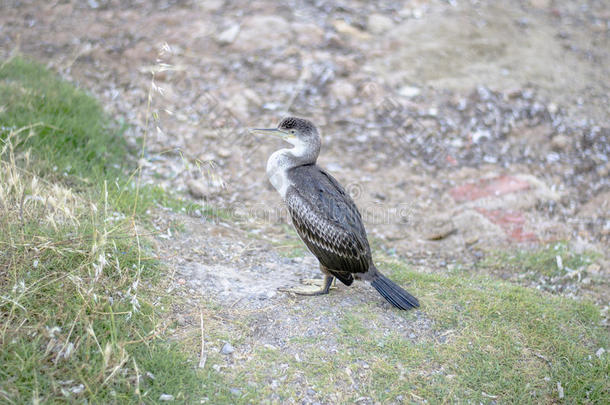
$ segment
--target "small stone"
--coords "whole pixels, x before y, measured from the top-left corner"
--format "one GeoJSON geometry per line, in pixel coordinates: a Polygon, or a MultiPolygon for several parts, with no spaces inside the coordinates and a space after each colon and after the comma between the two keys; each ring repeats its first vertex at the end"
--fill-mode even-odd
{"type": "Polygon", "coordinates": [[[292,25],[292,27],[295,33],[296,40],[300,45],[305,46],[315,46],[321,43],[324,39],[324,30],[321,28],[313,24],[306,24],[296,23],[292,25]]]}
{"type": "Polygon", "coordinates": [[[206,182],[200,179],[188,179],[186,182],[189,192],[194,198],[202,199],[207,198],[212,194],[210,189],[206,182]]]}
{"type": "Polygon", "coordinates": [[[368,172],[376,172],[379,168],[379,167],[376,163],[372,162],[369,162],[364,165],[363,169],[368,172]]]}
{"type": "Polygon", "coordinates": [[[356,27],[353,26],[343,20],[335,20],[332,24],[335,29],[338,33],[356,40],[366,40],[370,39],[370,35],[356,27]]]}
{"type": "Polygon", "coordinates": [[[598,358],[601,358],[602,356],[606,351],[604,348],[600,348],[595,352],[597,353],[595,353],[598,358]]]}
{"type": "Polygon", "coordinates": [[[232,151],[230,149],[224,148],[220,148],[216,151],[218,155],[218,156],[222,158],[227,158],[231,156],[232,155],[232,151]]]}
{"type": "Polygon", "coordinates": [[[418,96],[421,92],[421,90],[417,87],[409,86],[405,86],[401,88],[400,88],[398,92],[400,95],[408,98],[412,98],[418,96]]]}
{"type": "Polygon", "coordinates": [[[205,0],[207,1],[203,1],[197,2],[199,6],[200,7],[204,10],[210,12],[214,12],[219,10],[220,9],[224,6],[225,0],[205,0]]]}
{"type": "Polygon", "coordinates": [[[261,106],[263,102],[259,96],[254,90],[250,89],[245,89],[243,92],[244,96],[245,96],[249,103],[255,106],[261,106]]]}
{"type": "Polygon", "coordinates": [[[457,229],[451,218],[443,217],[436,217],[426,221],[425,228],[426,233],[424,236],[425,239],[433,241],[440,240],[445,238],[453,234],[457,229]]]}
{"type": "Polygon", "coordinates": [[[232,395],[239,396],[241,395],[241,390],[240,390],[236,388],[231,388],[230,391],[232,395]]]}
{"type": "Polygon", "coordinates": [[[240,26],[238,24],[234,24],[220,33],[216,38],[217,42],[222,46],[230,44],[234,42],[238,35],[240,30],[240,26]]]}
{"type": "Polygon", "coordinates": [[[549,8],[551,4],[551,0],[530,0],[530,3],[532,7],[539,9],[547,9],[549,8]]]}
{"type": "Polygon", "coordinates": [[[234,42],[230,45],[237,50],[242,51],[252,51],[270,49],[276,47],[281,47],[287,45],[292,36],[291,33],[291,26],[286,20],[281,17],[272,15],[256,15],[245,19],[234,42]]]}
{"type": "Polygon", "coordinates": [[[364,118],[366,117],[368,112],[366,108],[365,107],[361,105],[357,105],[352,108],[352,113],[351,115],[357,118],[364,118]]]}
{"type": "Polygon", "coordinates": [[[85,388],[83,384],[79,384],[79,385],[72,387],[68,390],[74,394],[79,394],[84,391],[84,387],[85,388]]]}
{"type": "Polygon", "coordinates": [[[161,394],[159,398],[159,401],[172,401],[176,398],[173,395],[169,394],[161,394]]]}
{"type": "Polygon", "coordinates": [[[341,103],[346,103],[350,100],[355,97],[356,93],[356,89],[353,84],[346,80],[340,80],[333,83],[330,88],[330,91],[334,98],[341,103]]]}
{"type": "Polygon", "coordinates": [[[349,76],[357,70],[358,70],[360,66],[353,58],[341,55],[337,55],[334,59],[337,68],[336,71],[336,75],[345,77],[349,76]]]}
{"type": "Polygon", "coordinates": [[[557,387],[558,395],[559,399],[563,399],[564,397],[564,390],[560,382],[557,382],[557,387]]]}
{"type": "Polygon", "coordinates": [[[551,141],[552,148],[559,151],[567,149],[570,145],[570,137],[566,135],[562,134],[561,134],[554,136],[551,141]]]}
{"type": "Polygon", "coordinates": [[[289,64],[280,62],[273,65],[270,72],[273,77],[286,80],[294,80],[298,79],[299,75],[298,69],[294,66],[289,64]]]}
{"type": "Polygon", "coordinates": [[[221,354],[228,355],[232,354],[235,350],[233,346],[230,343],[226,342],[223,346],[220,352],[221,354]]]}
{"type": "Polygon", "coordinates": [[[233,114],[240,119],[246,119],[248,116],[249,105],[248,98],[244,95],[243,91],[235,93],[227,102],[226,106],[230,111],[233,114]]]}
{"type": "Polygon", "coordinates": [[[482,140],[489,140],[491,137],[490,132],[487,130],[478,130],[472,134],[472,139],[473,143],[477,144],[482,140]]]}
{"type": "Polygon", "coordinates": [[[380,14],[373,14],[368,17],[367,26],[368,30],[374,34],[380,34],[384,33],[388,31],[394,27],[394,23],[392,19],[384,15],[380,14]]]}

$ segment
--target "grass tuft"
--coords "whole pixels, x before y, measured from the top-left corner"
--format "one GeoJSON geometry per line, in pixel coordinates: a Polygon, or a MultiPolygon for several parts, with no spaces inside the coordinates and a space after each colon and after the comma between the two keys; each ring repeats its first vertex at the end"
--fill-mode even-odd
{"type": "MultiPolygon", "coordinates": [[[[166,341],[165,324],[153,286],[159,280],[159,265],[146,241],[139,237],[132,218],[126,216],[134,205],[132,181],[124,173],[129,156],[118,127],[109,121],[96,101],[35,63],[19,58],[0,63],[0,231],[0,402],[32,402],[155,403],[164,393],[184,402],[197,401],[204,392],[204,382],[181,348],[166,341]]],[[[159,197],[143,192],[151,204],[159,197]]],[[[138,212],[148,208],[143,203],[138,212]]]]}

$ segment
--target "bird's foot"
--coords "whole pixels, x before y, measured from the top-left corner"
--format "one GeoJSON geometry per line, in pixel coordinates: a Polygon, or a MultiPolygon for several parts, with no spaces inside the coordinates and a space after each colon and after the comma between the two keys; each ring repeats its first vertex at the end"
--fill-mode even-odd
{"type": "Polygon", "coordinates": [[[278,291],[299,295],[308,296],[312,296],[328,294],[328,292],[323,290],[320,286],[311,285],[309,286],[296,287],[284,288],[278,288],[278,291]]]}
{"type": "Polygon", "coordinates": [[[299,295],[312,296],[328,294],[330,289],[335,287],[331,287],[334,277],[329,276],[325,276],[324,279],[303,279],[299,281],[304,285],[300,287],[284,288],[279,288],[278,291],[291,293],[299,295]]]}
{"type": "MultiPolygon", "coordinates": [[[[302,285],[317,286],[321,288],[325,286],[325,279],[301,279],[299,280],[302,285]]],[[[334,284],[334,280],[333,283],[330,288],[335,288],[334,284]]]]}

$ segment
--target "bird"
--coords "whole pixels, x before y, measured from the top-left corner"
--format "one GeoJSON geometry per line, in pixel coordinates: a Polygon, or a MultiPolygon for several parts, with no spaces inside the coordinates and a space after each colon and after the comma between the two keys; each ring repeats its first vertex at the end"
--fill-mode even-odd
{"type": "Polygon", "coordinates": [[[276,135],[293,146],[278,150],[271,154],[266,164],[266,173],[270,182],[280,195],[288,210],[297,233],[312,254],[317,258],[324,277],[319,287],[315,289],[293,289],[285,290],[301,295],[327,295],[336,278],[348,287],[356,280],[368,281],[392,306],[402,310],[407,310],[419,307],[419,300],[381,273],[374,264],[366,232],[360,212],[351,197],[336,179],[316,164],[321,148],[321,138],[317,128],[311,121],[296,117],[287,117],[282,119],[276,128],[253,128],[249,131],[255,134],[276,135]]]}

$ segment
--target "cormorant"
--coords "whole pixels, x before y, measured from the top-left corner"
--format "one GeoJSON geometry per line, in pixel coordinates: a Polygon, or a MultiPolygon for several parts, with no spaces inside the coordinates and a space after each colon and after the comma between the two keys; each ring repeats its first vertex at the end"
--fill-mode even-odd
{"type": "Polygon", "coordinates": [[[277,128],[263,129],[251,129],[255,133],[277,135],[295,147],[275,151],[268,160],[266,170],[269,180],[285,202],[297,232],[310,251],[318,258],[324,278],[321,288],[315,291],[288,290],[303,295],[315,295],[328,294],[335,277],[346,285],[351,285],[354,279],[368,281],[392,305],[403,310],[420,307],[417,299],[382,274],[374,265],[365,229],[359,212],[354,202],[337,180],[316,164],[321,148],[321,139],[315,126],[309,121],[301,118],[287,117],[280,122],[277,128]]]}

